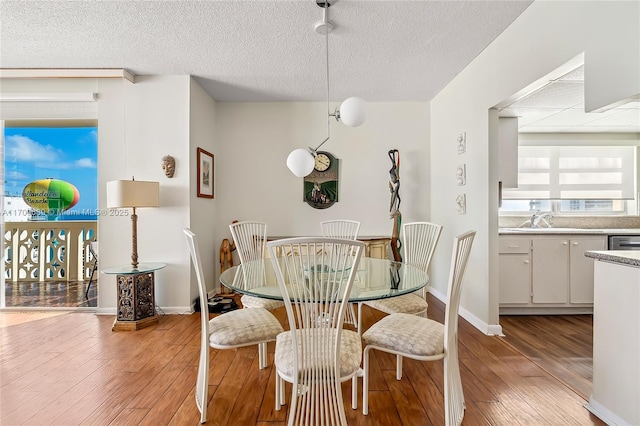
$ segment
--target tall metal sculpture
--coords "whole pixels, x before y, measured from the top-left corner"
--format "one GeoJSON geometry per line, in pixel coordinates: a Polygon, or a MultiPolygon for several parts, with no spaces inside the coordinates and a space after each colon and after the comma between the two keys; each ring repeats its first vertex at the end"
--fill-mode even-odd
{"type": "Polygon", "coordinates": [[[400,184],[399,172],[400,164],[400,157],[398,149],[394,149],[387,152],[392,163],[392,167],[389,172],[390,174],[390,179],[389,186],[391,194],[390,207],[390,217],[394,220],[391,242],[391,247],[393,255],[395,261],[401,261],[402,259],[400,254],[401,242],[399,239],[399,231],[401,227],[402,216],[400,210],[401,199],[399,194],[400,184]]]}

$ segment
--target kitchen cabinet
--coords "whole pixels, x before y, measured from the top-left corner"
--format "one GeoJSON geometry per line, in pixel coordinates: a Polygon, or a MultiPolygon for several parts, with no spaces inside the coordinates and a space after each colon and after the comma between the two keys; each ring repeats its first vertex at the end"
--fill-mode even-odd
{"type": "Polygon", "coordinates": [[[499,297],[501,313],[529,313],[533,314],[556,313],[590,313],[593,305],[593,260],[585,257],[585,251],[604,250],[607,244],[605,235],[541,235],[517,237],[505,234],[499,238],[499,297]]]}
{"type": "Polygon", "coordinates": [[[589,251],[606,250],[607,246],[606,237],[572,237],[570,241],[570,303],[587,303],[592,304],[594,300],[594,259],[585,257],[584,252],[589,251]]]}
{"type": "Polygon", "coordinates": [[[526,238],[500,238],[499,245],[499,300],[501,304],[528,304],[530,300],[531,288],[531,263],[530,258],[531,244],[531,240],[526,238]]]}
{"type": "Polygon", "coordinates": [[[498,166],[499,176],[498,180],[502,182],[502,188],[506,189],[511,188],[517,188],[518,184],[518,117],[499,117],[498,122],[498,156],[499,161],[498,166]]]}
{"type": "Polygon", "coordinates": [[[565,237],[546,236],[544,237],[537,237],[532,239],[532,303],[566,303],[568,299],[569,267],[569,240],[565,237]]]}

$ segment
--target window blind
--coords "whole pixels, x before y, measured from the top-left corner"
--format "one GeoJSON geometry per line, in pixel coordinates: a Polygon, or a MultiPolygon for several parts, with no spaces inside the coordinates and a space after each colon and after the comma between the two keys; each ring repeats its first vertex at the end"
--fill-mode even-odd
{"type": "Polygon", "coordinates": [[[635,189],[635,147],[607,146],[521,146],[517,149],[519,154],[518,167],[518,189],[503,190],[503,199],[521,200],[544,199],[595,199],[599,200],[614,199],[634,199],[635,189]]]}

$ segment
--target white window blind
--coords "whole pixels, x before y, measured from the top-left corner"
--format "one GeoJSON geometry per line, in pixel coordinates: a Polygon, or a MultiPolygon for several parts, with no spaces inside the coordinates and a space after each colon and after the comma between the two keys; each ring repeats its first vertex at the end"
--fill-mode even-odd
{"type": "Polygon", "coordinates": [[[518,188],[503,191],[503,199],[521,200],[544,199],[592,199],[601,200],[624,199],[634,199],[635,189],[635,147],[571,146],[521,146],[517,149],[519,154],[518,167],[518,188]]]}

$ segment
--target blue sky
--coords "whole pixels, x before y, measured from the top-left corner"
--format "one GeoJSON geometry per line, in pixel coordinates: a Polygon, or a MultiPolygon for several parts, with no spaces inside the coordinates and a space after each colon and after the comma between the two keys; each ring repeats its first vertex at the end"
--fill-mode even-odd
{"type": "Polygon", "coordinates": [[[97,206],[97,128],[93,127],[52,128],[35,127],[21,128],[5,128],[5,195],[21,195],[24,187],[33,180],[52,178],[66,181],[74,185],[80,193],[80,201],[70,210],[79,212],[90,210],[95,211],[97,206]]]}

